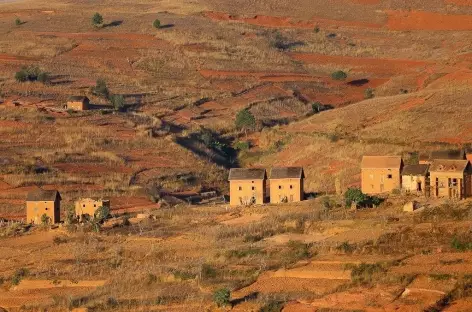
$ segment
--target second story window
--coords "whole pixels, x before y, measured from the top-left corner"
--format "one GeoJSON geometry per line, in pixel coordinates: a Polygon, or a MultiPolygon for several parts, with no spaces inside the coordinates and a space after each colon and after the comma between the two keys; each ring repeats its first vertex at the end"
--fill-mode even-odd
{"type": "Polygon", "coordinates": [[[240,185],[238,188],[239,191],[242,191],[242,187],[240,185]]]}

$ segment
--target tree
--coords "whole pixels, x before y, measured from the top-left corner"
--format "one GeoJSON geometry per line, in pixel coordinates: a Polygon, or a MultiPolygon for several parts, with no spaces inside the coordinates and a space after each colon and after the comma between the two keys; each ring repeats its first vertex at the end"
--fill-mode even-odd
{"type": "Polygon", "coordinates": [[[123,95],[113,95],[111,101],[116,111],[123,111],[123,110],[125,106],[125,101],[123,95]]]}
{"type": "Polygon", "coordinates": [[[101,16],[98,12],[94,14],[92,18],[92,24],[97,27],[98,26],[102,24],[103,23],[103,19],[102,14],[101,16]]]}
{"type": "Polygon", "coordinates": [[[340,71],[333,72],[331,76],[333,78],[331,79],[338,80],[345,80],[347,78],[347,74],[343,71],[339,70],[340,71]]]}
{"type": "Polygon", "coordinates": [[[350,207],[351,206],[353,202],[358,204],[362,204],[364,202],[368,199],[368,195],[363,194],[361,190],[357,188],[349,188],[345,193],[344,195],[346,207],[350,207]]]}
{"type": "Polygon", "coordinates": [[[94,220],[100,223],[104,221],[109,217],[110,213],[110,212],[109,208],[105,206],[100,206],[102,207],[98,207],[94,215],[94,220]]]}
{"type": "Polygon", "coordinates": [[[16,18],[15,23],[18,27],[19,26],[23,24],[23,23],[20,18],[16,18]]]}
{"type": "Polygon", "coordinates": [[[256,125],[256,121],[254,116],[249,110],[245,109],[243,109],[237,113],[235,121],[236,128],[245,132],[245,133],[247,137],[247,132],[248,130],[252,130],[254,129],[256,125]]]}
{"type": "Polygon", "coordinates": [[[231,294],[229,289],[225,288],[223,288],[214,292],[213,297],[214,302],[216,303],[218,307],[222,307],[230,305],[230,298],[231,294]]]}
{"type": "Polygon", "coordinates": [[[105,80],[101,79],[97,79],[95,87],[92,87],[92,92],[97,95],[108,99],[110,95],[108,88],[106,84],[105,80]]]}
{"type": "Polygon", "coordinates": [[[27,72],[23,69],[15,73],[15,80],[18,82],[24,82],[28,81],[28,76],[27,72]]]}
{"type": "Polygon", "coordinates": [[[161,23],[159,19],[155,19],[157,20],[154,20],[153,25],[154,28],[159,29],[161,27],[161,23]]]}

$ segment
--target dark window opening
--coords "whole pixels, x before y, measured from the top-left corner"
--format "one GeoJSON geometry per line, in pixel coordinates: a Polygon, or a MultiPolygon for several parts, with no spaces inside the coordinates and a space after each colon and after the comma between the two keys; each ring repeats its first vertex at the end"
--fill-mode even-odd
{"type": "Polygon", "coordinates": [[[277,187],[280,189],[282,189],[282,186],[280,185],[277,187]]]}
{"type": "Polygon", "coordinates": [[[253,192],[255,189],[254,185],[252,188],[253,192]]]}
{"type": "Polygon", "coordinates": [[[387,177],[387,179],[391,179],[394,177],[390,174],[388,174],[387,177]]]}
{"type": "Polygon", "coordinates": [[[238,189],[239,189],[240,192],[242,189],[242,187],[240,185],[238,189]]]}
{"type": "Polygon", "coordinates": [[[293,189],[293,187],[294,186],[290,185],[290,189],[293,189]]]}

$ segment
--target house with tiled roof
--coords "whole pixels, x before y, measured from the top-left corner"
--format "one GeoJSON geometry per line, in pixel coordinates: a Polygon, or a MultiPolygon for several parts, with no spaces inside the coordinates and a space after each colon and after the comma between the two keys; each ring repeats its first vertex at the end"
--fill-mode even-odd
{"type": "Polygon", "coordinates": [[[266,183],[267,177],[265,169],[255,168],[231,168],[228,179],[230,184],[230,206],[243,206],[255,204],[262,204],[265,202],[266,194],[266,183]]]}
{"type": "Polygon", "coordinates": [[[272,168],[269,178],[270,188],[270,202],[274,204],[288,202],[301,202],[304,198],[304,181],[305,175],[302,167],[282,167],[278,168],[272,168]]]}
{"type": "Polygon", "coordinates": [[[361,169],[361,188],[363,193],[368,194],[376,194],[389,193],[396,189],[401,189],[401,172],[403,168],[403,162],[401,156],[365,156],[362,158],[361,169]]]}

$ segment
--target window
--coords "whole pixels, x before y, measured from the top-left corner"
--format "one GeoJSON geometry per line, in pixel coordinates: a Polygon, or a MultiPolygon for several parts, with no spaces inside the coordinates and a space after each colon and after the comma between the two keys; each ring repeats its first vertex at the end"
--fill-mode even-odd
{"type": "Polygon", "coordinates": [[[238,188],[239,191],[242,191],[242,187],[240,185],[238,188]]]}
{"type": "Polygon", "coordinates": [[[48,209],[46,206],[45,210],[47,211],[48,209]]]}
{"type": "Polygon", "coordinates": [[[96,207],[96,204],[94,204],[94,207],[96,207]]]}
{"type": "Polygon", "coordinates": [[[85,204],[83,204],[83,208],[85,208],[85,204]]]}
{"type": "Polygon", "coordinates": [[[252,188],[253,192],[255,189],[254,185],[252,188]]]}
{"type": "Polygon", "coordinates": [[[290,189],[293,189],[293,185],[290,185],[290,189]]]}
{"type": "Polygon", "coordinates": [[[453,180],[452,178],[452,182],[451,185],[453,186],[457,186],[457,180],[455,177],[453,180]]]}
{"type": "Polygon", "coordinates": [[[282,186],[280,185],[279,184],[278,189],[282,189],[282,186]]]}
{"type": "Polygon", "coordinates": [[[392,179],[393,178],[392,174],[388,174],[387,177],[387,179],[392,179]]]}

